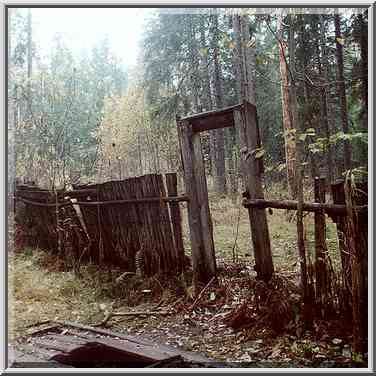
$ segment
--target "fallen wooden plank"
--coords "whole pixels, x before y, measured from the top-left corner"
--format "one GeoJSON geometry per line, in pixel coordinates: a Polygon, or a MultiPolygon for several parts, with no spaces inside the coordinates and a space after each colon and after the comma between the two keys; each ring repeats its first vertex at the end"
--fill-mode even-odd
{"type": "Polygon", "coordinates": [[[121,333],[115,332],[105,329],[97,328],[87,325],[72,322],[68,321],[64,321],[56,320],[58,321],[54,321],[54,322],[63,326],[68,326],[84,330],[109,336],[129,340],[129,341],[141,344],[148,345],[154,344],[150,341],[121,333]]]}
{"type": "Polygon", "coordinates": [[[120,316],[154,316],[163,315],[161,316],[169,315],[173,314],[173,312],[167,311],[133,311],[135,312],[129,311],[131,312],[108,312],[103,320],[97,324],[93,325],[95,327],[106,325],[109,320],[113,317],[120,316]]]}
{"type": "Polygon", "coordinates": [[[34,330],[28,333],[27,336],[38,336],[42,335],[46,333],[50,333],[57,330],[60,327],[57,325],[52,325],[54,326],[50,326],[40,329],[34,330]]]}
{"type": "Polygon", "coordinates": [[[48,358],[44,357],[41,357],[41,352],[38,351],[37,355],[22,352],[13,348],[8,354],[8,367],[11,368],[69,368],[72,366],[64,365],[54,360],[51,360],[51,353],[48,358]]]}
{"type": "Polygon", "coordinates": [[[59,351],[63,352],[68,353],[79,347],[80,347],[85,344],[83,342],[82,345],[77,344],[65,343],[63,341],[49,340],[44,338],[42,339],[38,339],[32,342],[36,346],[59,351]]]}
{"type": "MultiPolygon", "coordinates": [[[[145,367],[165,360],[168,364],[172,364],[174,359],[178,359],[182,358],[185,362],[191,362],[207,364],[213,361],[198,354],[188,352],[175,348],[153,342],[143,338],[139,338],[104,329],[94,328],[90,326],[76,323],[61,321],[52,322],[59,325],[60,333],[53,333],[42,336],[31,338],[31,342],[26,345],[26,352],[35,354],[36,358],[75,367],[145,367]]],[[[162,368],[162,365],[155,365],[162,368]]]]}
{"type": "Polygon", "coordinates": [[[81,346],[85,344],[89,341],[93,339],[92,338],[88,340],[87,338],[80,337],[64,334],[59,334],[55,335],[48,335],[42,338],[45,340],[48,340],[53,342],[55,341],[56,343],[61,342],[61,343],[70,345],[75,346],[81,346]]]}
{"type": "Polygon", "coordinates": [[[191,352],[187,351],[161,344],[156,344],[160,350],[164,351],[165,352],[171,356],[175,356],[180,355],[185,360],[190,362],[209,363],[214,363],[214,360],[213,360],[202,355],[194,352],[191,352]]]}
{"type": "Polygon", "coordinates": [[[61,353],[54,356],[50,359],[61,363],[71,365],[77,367],[123,367],[127,368],[140,367],[144,367],[155,362],[168,359],[169,355],[161,351],[150,346],[139,345],[126,340],[117,340],[105,338],[99,338],[84,344],[86,345],[78,347],[67,353],[61,353]]]}
{"type": "MultiPolygon", "coordinates": [[[[189,361],[200,362],[212,362],[212,360],[199,354],[178,349],[172,347],[157,343],[151,341],[144,338],[136,337],[113,331],[105,329],[96,328],[86,325],[71,322],[67,321],[55,321],[55,322],[65,326],[70,326],[79,329],[90,331],[94,333],[102,334],[116,338],[123,339],[134,343],[138,345],[142,345],[157,348],[170,356],[181,355],[185,359],[189,361]]],[[[94,340],[95,341],[99,340],[96,337],[94,340]]]]}
{"type": "Polygon", "coordinates": [[[26,345],[20,346],[18,348],[21,352],[28,355],[35,356],[45,361],[48,361],[53,356],[59,353],[59,351],[55,349],[48,349],[35,345],[32,343],[26,345]]]}
{"type": "Polygon", "coordinates": [[[48,320],[41,321],[30,324],[24,327],[24,329],[28,329],[29,328],[43,325],[47,324],[51,322],[52,321],[48,319],[48,320]]]}
{"type": "Polygon", "coordinates": [[[172,362],[184,362],[184,359],[179,355],[175,356],[173,356],[165,360],[159,361],[148,366],[145,368],[162,368],[166,365],[171,363],[172,362]]]}
{"type": "Polygon", "coordinates": [[[116,340],[108,338],[97,338],[95,342],[117,349],[126,353],[131,356],[147,361],[153,362],[162,360],[171,357],[170,352],[164,349],[160,348],[157,344],[147,345],[140,344],[126,340],[116,340]]]}
{"type": "Polygon", "coordinates": [[[11,367],[14,362],[42,362],[44,358],[37,357],[37,356],[26,353],[23,352],[17,349],[12,346],[13,347],[9,347],[8,356],[8,363],[10,367],[11,367]]]}
{"type": "Polygon", "coordinates": [[[165,311],[137,311],[131,312],[132,311],[128,312],[114,312],[113,311],[112,316],[150,316],[154,315],[156,316],[160,315],[164,316],[165,315],[169,315],[173,314],[173,312],[165,311]]]}

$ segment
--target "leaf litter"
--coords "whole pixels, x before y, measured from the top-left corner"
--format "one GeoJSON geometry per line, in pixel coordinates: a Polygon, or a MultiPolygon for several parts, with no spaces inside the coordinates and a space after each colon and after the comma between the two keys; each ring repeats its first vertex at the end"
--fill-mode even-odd
{"type": "MultiPolygon", "coordinates": [[[[27,278],[33,278],[22,263],[15,256],[13,266],[16,280],[15,303],[15,334],[26,334],[27,330],[17,325],[48,318],[63,317],[67,320],[78,321],[91,325],[100,322],[110,309],[114,312],[125,311],[138,313],[130,316],[114,316],[102,326],[114,330],[140,336],[189,351],[196,351],[216,360],[240,367],[343,367],[364,366],[364,363],[354,362],[351,351],[351,333],[344,331],[339,322],[334,320],[316,323],[312,331],[300,330],[300,294],[293,275],[288,276],[277,273],[268,284],[258,281],[245,263],[221,262],[218,267],[219,273],[218,284],[213,283],[200,295],[195,299],[179,281],[159,276],[157,284],[154,279],[137,280],[137,276],[132,276],[123,287],[117,284],[115,288],[123,290],[127,287],[128,295],[124,296],[112,291],[111,299],[88,289],[75,289],[70,302],[62,292],[66,293],[67,288],[66,284],[73,283],[69,273],[64,273],[64,278],[58,280],[49,273],[44,272],[43,279],[53,279],[47,282],[48,287],[40,285],[42,278],[37,278],[39,288],[34,290],[27,278]],[[40,301],[47,301],[48,297],[42,297],[41,289],[51,291],[49,306],[42,314],[40,308],[40,301]],[[28,308],[21,304],[26,298],[24,294],[27,285],[28,308]],[[168,311],[170,315],[158,315],[162,311],[168,311]],[[21,276],[22,272],[22,286],[19,286],[21,276]]],[[[185,283],[189,280],[189,276],[184,278],[185,283]]]]}

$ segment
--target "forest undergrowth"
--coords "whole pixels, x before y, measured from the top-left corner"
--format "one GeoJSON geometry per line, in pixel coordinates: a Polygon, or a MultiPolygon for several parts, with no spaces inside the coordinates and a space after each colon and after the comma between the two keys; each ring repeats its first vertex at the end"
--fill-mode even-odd
{"type": "MultiPolygon", "coordinates": [[[[329,320],[316,319],[310,328],[304,328],[301,311],[301,298],[299,284],[299,265],[296,244],[296,225],[292,215],[281,210],[267,213],[276,274],[268,285],[256,280],[247,210],[242,207],[240,202],[233,203],[231,199],[212,196],[210,200],[219,275],[217,284],[213,282],[203,287],[200,294],[194,298],[191,284],[192,274],[189,270],[177,277],[157,276],[146,278],[132,274],[128,274],[116,267],[100,268],[94,265],[82,265],[80,278],[65,268],[64,262],[58,257],[37,249],[24,249],[9,255],[9,320],[10,340],[30,333],[39,328],[35,324],[49,320],[67,320],[93,325],[101,324],[111,329],[144,336],[166,344],[201,353],[220,361],[254,367],[342,367],[363,365],[351,351],[351,333],[338,318],[334,317],[329,320]],[[118,313],[133,313],[132,315],[122,315],[118,313]]],[[[334,270],[338,271],[340,262],[338,253],[335,227],[328,219],[327,240],[334,270]]],[[[313,260],[314,245],[312,216],[306,216],[306,244],[313,260]]],[[[184,208],[185,248],[189,255],[189,239],[184,208]]],[[[279,192],[268,192],[275,196],[279,192]]]]}

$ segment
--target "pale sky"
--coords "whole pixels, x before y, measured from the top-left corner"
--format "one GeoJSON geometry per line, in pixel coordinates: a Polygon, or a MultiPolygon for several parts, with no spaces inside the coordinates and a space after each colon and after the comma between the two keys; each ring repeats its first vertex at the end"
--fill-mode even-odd
{"type": "Polygon", "coordinates": [[[56,33],[63,33],[69,47],[76,55],[82,49],[91,50],[95,43],[103,39],[108,35],[111,49],[117,57],[118,56],[127,67],[135,65],[139,51],[139,43],[141,39],[144,23],[147,16],[151,14],[154,10],[145,8],[118,8],[114,9],[108,8],[78,8],[74,9],[68,8],[32,8],[33,30],[36,40],[43,51],[48,51],[51,45],[51,41],[56,33]]]}

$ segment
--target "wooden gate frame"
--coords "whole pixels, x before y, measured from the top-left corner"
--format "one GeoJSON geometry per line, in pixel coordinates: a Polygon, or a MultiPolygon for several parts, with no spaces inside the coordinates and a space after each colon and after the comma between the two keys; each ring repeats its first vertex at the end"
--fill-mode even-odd
{"type": "MultiPolygon", "coordinates": [[[[258,124],[256,107],[245,100],[244,103],[222,109],[198,114],[182,118],[177,118],[177,125],[184,175],[184,179],[188,201],[188,214],[195,287],[199,283],[208,283],[211,279],[216,277],[216,264],[213,237],[213,229],[209,206],[208,194],[200,136],[200,132],[229,127],[235,127],[239,135],[241,167],[247,194],[249,199],[264,199],[262,183],[263,163],[262,158],[257,158],[256,153],[261,146],[260,134],[258,124]]],[[[271,250],[269,233],[265,209],[248,207],[248,211],[255,257],[255,269],[259,278],[265,281],[269,281],[274,271],[271,250]]]]}

